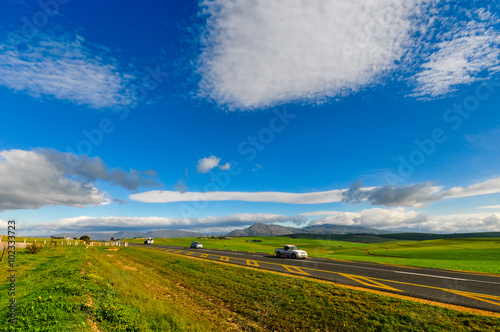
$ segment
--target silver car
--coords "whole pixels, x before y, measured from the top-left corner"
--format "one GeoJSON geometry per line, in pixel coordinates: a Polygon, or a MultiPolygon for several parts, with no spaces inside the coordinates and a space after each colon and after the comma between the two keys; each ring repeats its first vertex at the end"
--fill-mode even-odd
{"type": "Polygon", "coordinates": [[[199,242],[197,241],[193,241],[190,246],[190,248],[201,249],[203,249],[203,245],[199,242]]]}

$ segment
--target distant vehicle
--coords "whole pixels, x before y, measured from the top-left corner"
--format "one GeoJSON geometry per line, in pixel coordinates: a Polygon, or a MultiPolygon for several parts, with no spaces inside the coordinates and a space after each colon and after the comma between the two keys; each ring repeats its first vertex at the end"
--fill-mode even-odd
{"type": "Polygon", "coordinates": [[[203,249],[203,245],[199,242],[198,241],[194,241],[190,244],[190,248],[201,249],[203,249]]]}
{"type": "Polygon", "coordinates": [[[279,248],[275,249],[275,253],[278,258],[282,257],[299,258],[305,259],[307,256],[307,252],[303,250],[300,250],[297,246],[293,245],[285,245],[283,249],[279,248]]]}
{"type": "Polygon", "coordinates": [[[153,244],[154,240],[152,237],[147,238],[144,242],[144,244],[153,244]]]}

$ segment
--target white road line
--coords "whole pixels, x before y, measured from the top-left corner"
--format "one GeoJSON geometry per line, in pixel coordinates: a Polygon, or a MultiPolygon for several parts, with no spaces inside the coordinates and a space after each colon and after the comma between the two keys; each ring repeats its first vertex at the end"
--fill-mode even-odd
{"type": "Polygon", "coordinates": [[[416,273],[412,272],[396,271],[391,271],[395,273],[414,275],[436,278],[446,279],[462,281],[468,281],[480,283],[484,283],[491,284],[500,285],[500,282],[494,282],[477,280],[460,278],[450,277],[441,276],[424,274],[416,273]]]}

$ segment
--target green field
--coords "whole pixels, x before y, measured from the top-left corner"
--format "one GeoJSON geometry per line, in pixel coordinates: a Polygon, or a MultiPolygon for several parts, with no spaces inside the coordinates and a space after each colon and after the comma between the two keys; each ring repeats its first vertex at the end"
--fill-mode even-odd
{"type": "MultiPolygon", "coordinates": [[[[224,240],[212,239],[181,238],[175,239],[155,239],[155,244],[163,244],[183,246],[188,246],[194,240],[199,240],[205,248],[252,251],[274,253],[274,248],[282,247],[286,244],[294,244],[307,251],[309,256],[348,260],[376,262],[401,265],[450,269],[500,274],[500,238],[457,238],[421,241],[399,241],[393,240],[382,242],[375,237],[376,243],[365,243],[330,240],[333,236],[307,236],[303,238],[294,239],[287,237],[243,237],[224,240]]],[[[140,243],[144,241],[136,239],[127,241],[140,243]]]]}
{"type": "MultiPolygon", "coordinates": [[[[39,254],[31,255],[19,249],[16,256],[17,277],[16,286],[17,324],[7,322],[9,296],[0,296],[0,331],[267,331],[500,331],[500,318],[476,315],[406,300],[338,287],[332,284],[266,272],[260,270],[227,265],[134,247],[120,248],[118,252],[106,251],[101,247],[87,247],[81,245],[44,248],[39,254]]],[[[1,280],[8,279],[7,262],[2,261],[0,271],[1,280]]],[[[0,286],[0,293],[6,295],[10,285],[4,282],[0,286]]]]}

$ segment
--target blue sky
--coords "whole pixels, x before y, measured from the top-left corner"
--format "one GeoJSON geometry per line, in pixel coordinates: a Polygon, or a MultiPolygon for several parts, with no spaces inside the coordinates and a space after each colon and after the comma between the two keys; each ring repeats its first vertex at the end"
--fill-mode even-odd
{"type": "Polygon", "coordinates": [[[404,1],[314,1],[153,1],[34,1],[8,0],[0,14],[0,224],[14,218],[24,234],[52,234],[64,232],[176,229],[221,233],[260,222],[298,226],[328,223],[394,230],[444,232],[500,231],[500,47],[500,7],[487,1],[404,1]]]}

